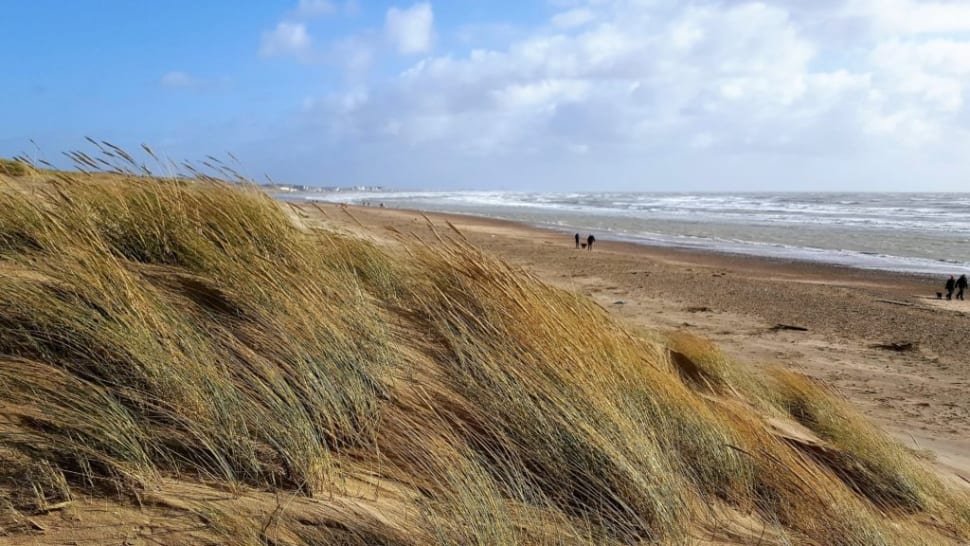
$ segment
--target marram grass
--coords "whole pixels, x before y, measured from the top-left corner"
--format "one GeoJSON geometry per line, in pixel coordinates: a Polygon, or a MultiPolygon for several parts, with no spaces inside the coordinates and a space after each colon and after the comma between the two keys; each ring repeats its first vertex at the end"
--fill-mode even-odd
{"type": "Polygon", "coordinates": [[[761,378],[725,358],[708,342],[680,334],[639,338],[588,299],[550,287],[453,236],[424,241],[403,237],[391,246],[304,225],[290,210],[246,184],[228,184],[203,176],[156,178],[118,172],[114,175],[24,172],[0,178],[0,515],[0,535],[37,531],[24,523],[56,506],[110,503],[119,513],[186,514],[198,525],[172,528],[161,543],[212,541],[239,544],[649,544],[743,543],[832,545],[959,544],[970,540],[970,504],[965,493],[949,487],[822,385],[782,369],[761,378]]]}

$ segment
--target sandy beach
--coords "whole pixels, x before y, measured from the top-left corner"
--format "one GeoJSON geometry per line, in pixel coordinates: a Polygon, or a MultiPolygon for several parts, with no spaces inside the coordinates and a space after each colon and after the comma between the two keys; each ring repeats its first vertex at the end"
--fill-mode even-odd
{"type": "Polygon", "coordinates": [[[653,247],[614,241],[599,233],[592,252],[575,248],[573,234],[533,228],[523,224],[472,217],[364,207],[322,205],[300,207],[301,214],[330,226],[385,240],[410,233],[429,241],[435,240],[426,217],[447,233],[449,221],[474,244],[562,288],[587,295],[634,327],[688,331],[717,342],[730,357],[754,366],[778,365],[825,380],[910,449],[923,455],[956,482],[970,483],[970,302],[936,300],[944,279],[853,269],[827,265],[653,247]]]}

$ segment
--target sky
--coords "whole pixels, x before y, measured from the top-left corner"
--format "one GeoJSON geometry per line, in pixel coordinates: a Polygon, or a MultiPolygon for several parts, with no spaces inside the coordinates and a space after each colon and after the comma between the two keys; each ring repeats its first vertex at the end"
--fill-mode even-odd
{"type": "Polygon", "coordinates": [[[380,185],[388,188],[559,191],[970,191],[970,0],[778,0],[770,3],[735,0],[402,0],[208,0],[12,0],[4,3],[4,30],[0,35],[0,156],[24,155],[64,165],[62,151],[91,149],[87,135],[137,151],[143,142],[171,160],[194,160],[232,153],[253,180],[314,185],[380,185]]]}

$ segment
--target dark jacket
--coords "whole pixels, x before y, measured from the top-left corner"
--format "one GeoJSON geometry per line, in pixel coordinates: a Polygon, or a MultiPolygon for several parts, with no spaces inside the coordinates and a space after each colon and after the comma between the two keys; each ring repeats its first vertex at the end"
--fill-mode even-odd
{"type": "Polygon", "coordinates": [[[953,290],[956,284],[955,280],[951,277],[946,281],[945,288],[948,290],[953,290]]]}
{"type": "Polygon", "coordinates": [[[967,275],[961,275],[961,276],[956,282],[956,287],[962,289],[966,289],[968,285],[968,280],[966,276],[967,275]]]}

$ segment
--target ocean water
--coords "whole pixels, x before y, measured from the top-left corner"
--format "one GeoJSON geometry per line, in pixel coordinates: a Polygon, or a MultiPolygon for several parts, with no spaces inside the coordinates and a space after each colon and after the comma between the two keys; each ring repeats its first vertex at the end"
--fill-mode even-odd
{"type": "Polygon", "coordinates": [[[384,205],[389,207],[469,214],[517,221],[537,226],[559,229],[570,238],[573,232],[593,233],[598,240],[622,240],[640,243],[797,260],[806,260],[862,268],[937,275],[970,273],[970,193],[649,193],[631,192],[574,193],[464,192],[349,192],[290,194],[281,197],[293,200],[308,199],[342,203],[384,205]]]}

